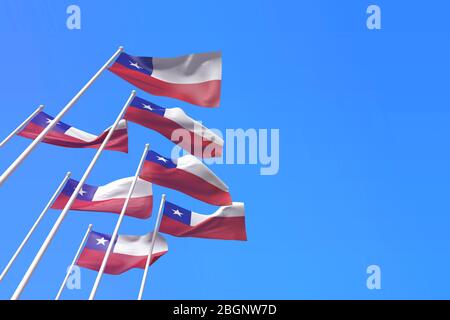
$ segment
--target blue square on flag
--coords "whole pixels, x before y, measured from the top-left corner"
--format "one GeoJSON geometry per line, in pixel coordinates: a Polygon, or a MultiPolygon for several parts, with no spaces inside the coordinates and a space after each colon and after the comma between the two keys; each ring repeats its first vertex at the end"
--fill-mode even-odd
{"type": "Polygon", "coordinates": [[[163,214],[171,218],[178,221],[183,223],[187,225],[190,225],[191,219],[191,211],[188,210],[166,201],[165,204],[163,214]]]}

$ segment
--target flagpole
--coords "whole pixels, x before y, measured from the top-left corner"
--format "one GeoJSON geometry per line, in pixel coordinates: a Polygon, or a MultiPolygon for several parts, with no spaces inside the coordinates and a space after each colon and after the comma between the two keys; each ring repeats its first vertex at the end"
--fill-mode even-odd
{"type": "Polygon", "coordinates": [[[15,129],[1,142],[0,143],[0,148],[4,146],[9,140],[21,130],[40,112],[44,109],[44,105],[40,105],[29,117],[25,120],[15,129]]]}
{"type": "Polygon", "coordinates": [[[100,282],[110,255],[118,233],[120,227],[128,206],[131,197],[133,193],[147,154],[149,149],[149,144],[146,144],[132,183],[129,190],[128,194],[118,219],[114,230],[108,245],[107,249],[100,268],[97,274],[97,276],[89,297],[89,301],[94,299],[100,282]]]}
{"type": "Polygon", "coordinates": [[[61,119],[73,106],[85,92],[95,81],[119,54],[123,51],[123,47],[119,47],[117,51],[111,57],[72,99],[68,103],[55,117],[45,128],[15,160],[3,173],[0,177],[0,187],[17,168],[23,161],[34,149],[43,139],[46,135],[61,119]]]}
{"type": "Polygon", "coordinates": [[[17,300],[20,296],[41,259],[59,228],[61,224],[71,207],[81,189],[106,146],[113,134],[118,124],[123,117],[129,105],[137,93],[133,90],[123,107],[100,147],[97,151],[88,167],[82,177],[55,223],[41,247],[35,257],[10,300],[17,300]]]}
{"type": "Polygon", "coordinates": [[[163,193],[162,197],[155,226],[148,255],[146,262],[144,271],[137,300],[142,300],[143,293],[145,286],[148,273],[149,266],[151,262],[155,242],[158,231],[163,209],[165,203],[166,195],[164,194],[163,193]]]}
{"type": "Polygon", "coordinates": [[[37,219],[29,231],[8,263],[2,272],[0,276],[0,282],[4,278],[14,262],[20,253],[43,218],[59,194],[66,184],[67,181],[70,177],[71,173],[67,172],[64,178],[59,186],[37,219]]]}
{"type": "Polygon", "coordinates": [[[85,234],[74,257],[70,266],[67,270],[66,275],[55,298],[55,300],[59,300],[60,297],[68,279],[77,260],[84,245],[91,230],[93,225],[91,224],[90,223],[85,234]]]}

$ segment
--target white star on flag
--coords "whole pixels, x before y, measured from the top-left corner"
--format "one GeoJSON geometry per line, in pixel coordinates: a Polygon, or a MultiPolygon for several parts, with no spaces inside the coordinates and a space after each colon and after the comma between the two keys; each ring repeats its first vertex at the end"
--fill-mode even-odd
{"type": "Polygon", "coordinates": [[[101,238],[96,239],[97,243],[97,245],[99,245],[106,246],[106,242],[109,241],[103,237],[101,238]]]}
{"type": "Polygon", "coordinates": [[[149,105],[143,104],[143,108],[146,109],[151,110],[149,111],[155,110],[149,105]]]}
{"type": "Polygon", "coordinates": [[[176,215],[180,217],[182,217],[183,214],[177,209],[176,210],[172,209],[174,215],[176,215]]]}
{"type": "Polygon", "coordinates": [[[134,62],[134,63],[131,61],[129,61],[131,66],[132,66],[138,69],[142,69],[141,65],[140,67],[138,63],[134,62]]]}
{"type": "Polygon", "coordinates": [[[79,190],[79,195],[83,196],[88,192],[85,191],[81,188],[80,192],[79,190]]]}
{"type": "Polygon", "coordinates": [[[48,124],[53,120],[48,118],[47,118],[46,121],[47,125],[48,124]]]}
{"type": "Polygon", "coordinates": [[[165,163],[168,161],[166,158],[159,156],[157,156],[157,160],[162,161],[165,163]]]}

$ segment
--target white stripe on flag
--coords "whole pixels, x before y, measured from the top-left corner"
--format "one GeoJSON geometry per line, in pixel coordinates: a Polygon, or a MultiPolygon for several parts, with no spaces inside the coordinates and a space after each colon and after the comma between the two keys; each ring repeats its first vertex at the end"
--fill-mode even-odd
{"type": "MultiPolygon", "coordinates": [[[[92,134],[76,128],[74,127],[70,127],[64,134],[74,138],[79,139],[86,142],[90,142],[93,141],[99,137],[97,136],[92,134]]],[[[127,127],[127,123],[126,120],[121,119],[119,123],[116,128],[116,131],[120,129],[123,129],[127,127]]],[[[111,128],[109,128],[104,131],[107,131],[111,128]]]]}
{"type": "Polygon", "coordinates": [[[228,206],[224,206],[220,207],[217,211],[212,214],[209,215],[201,214],[194,212],[191,213],[191,221],[189,225],[194,226],[207,220],[213,217],[236,217],[245,216],[244,203],[240,202],[233,202],[232,205],[228,206]]]}
{"type": "MultiPolygon", "coordinates": [[[[100,201],[114,199],[126,198],[132,183],[134,177],[128,177],[121,179],[117,180],[103,186],[99,186],[93,197],[92,201],[100,201]]],[[[134,191],[131,198],[145,197],[152,195],[152,184],[142,179],[138,178],[134,191]]]]}
{"type": "Polygon", "coordinates": [[[79,139],[86,142],[90,142],[96,139],[98,137],[97,136],[81,130],[73,127],[70,127],[66,132],[65,130],[65,135],[78,139],[79,139]]]}
{"type": "MultiPolygon", "coordinates": [[[[142,236],[126,235],[119,235],[113,251],[114,253],[135,256],[148,256],[149,251],[153,232],[147,234],[142,236]]],[[[155,240],[155,244],[153,250],[153,254],[164,252],[168,250],[168,246],[166,241],[159,233],[155,240]]]]}
{"type": "Polygon", "coordinates": [[[169,108],[164,111],[164,117],[173,121],[185,129],[195,133],[196,134],[203,137],[208,140],[213,141],[222,147],[224,142],[222,138],[217,135],[212,131],[204,126],[199,122],[191,118],[180,108],[169,108]]]}
{"type": "Polygon", "coordinates": [[[221,80],[222,70],[221,52],[214,52],[212,53],[206,53],[194,54],[173,58],[153,58],[153,68],[152,77],[169,83],[188,84],[200,83],[213,80],[221,80]]]}

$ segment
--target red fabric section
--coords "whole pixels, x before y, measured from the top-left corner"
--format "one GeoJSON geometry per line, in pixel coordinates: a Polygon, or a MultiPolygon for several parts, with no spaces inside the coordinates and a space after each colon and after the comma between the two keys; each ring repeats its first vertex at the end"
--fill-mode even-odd
{"type": "Polygon", "coordinates": [[[161,221],[159,232],[170,234],[179,237],[189,237],[213,239],[234,240],[240,240],[245,241],[247,240],[245,224],[245,217],[213,217],[195,226],[189,226],[164,215],[161,221]]]}
{"type": "Polygon", "coordinates": [[[171,97],[204,107],[218,107],[220,103],[221,80],[213,80],[199,83],[187,84],[182,84],[170,83],[162,81],[137,71],[129,69],[118,63],[114,63],[109,69],[110,71],[139,88],[154,95],[171,97]]]}
{"type": "MultiPolygon", "coordinates": [[[[118,275],[123,273],[133,268],[137,268],[144,269],[147,258],[147,256],[133,256],[121,254],[111,253],[105,268],[105,273],[109,274],[118,275]]],[[[85,248],[84,248],[79,257],[76,263],[78,266],[98,271],[100,268],[103,259],[105,255],[105,251],[101,251],[85,248]]],[[[159,253],[154,253],[151,260],[150,265],[157,261],[160,257],[167,252],[161,252],[159,253]]]]}
{"type": "MultiPolygon", "coordinates": [[[[104,132],[94,140],[90,142],[83,141],[58,132],[50,131],[44,138],[42,141],[49,144],[72,148],[91,148],[98,149],[106,137],[109,132],[104,132]]],[[[121,129],[115,131],[112,136],[106,147],[107,150],[117,151],[121,152],[128,153],[128,133],[127,129],[121,129]]],[[[31,122],[16,135],[35,140],[34,139],[45,129],[31,122]]]]}
{"type": "MultiPolygon", "coordinates": [[[[113,213],[120,213],[126,199],[113,199],[101,201],[84,201],[76,199],[71,207],[71,210],[80,211],[108,212],[113,213]]],[[[143,219],[149,218],[151,216],[153,201],[153,196],[145,197],[131,198],[128,205],[125,215],[133,217],[143,219]]],[[[63,209],[69,200],[69,196],[63,193],[61,193],[50,208],[56,209],[63,209]]]]}
{"type": "Polygon", "coordinates": [[[219,145],[209,140],[204,139],[200,136],[183,128],[175,122],[160,115],[154,113],[130,106],[125,114],[124,119],[131,121],[158,132],[168,139],[177,144],[188,152],[198,157],[203,158],[217,157],[222,155],[222,146],[219,145]],[[181,129],[188,133],[189,133],[190,138],[185,140],[183,135],[177,140],[172,140],[172,134],[176,129],[181,129]]]}
{"type": "Polygon", "coordinates": [[[219,206],[231,205],[232,201],[229,192],[226,192],[211,184],[197,176],[185,171],[175,168],[166,168],[150,161],[145,161],[140,177],[143,179],[165,187],[177,190],[207,203],[219,206]]]}

